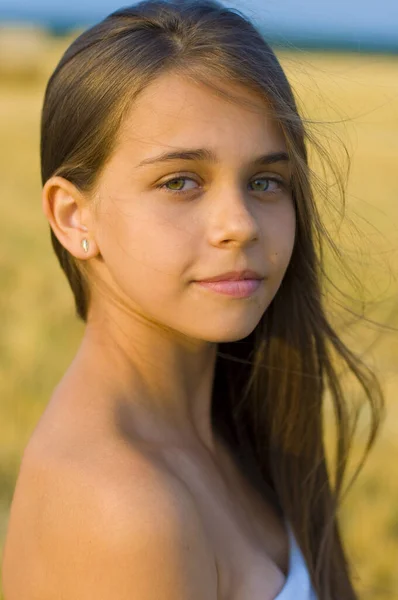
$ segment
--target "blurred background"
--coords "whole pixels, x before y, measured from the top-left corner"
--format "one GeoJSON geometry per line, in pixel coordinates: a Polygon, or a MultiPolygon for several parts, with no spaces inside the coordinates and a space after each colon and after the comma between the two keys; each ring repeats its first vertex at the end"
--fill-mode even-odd
{"type": "MultiPolygon", "coordinates": [[[[368,3],[357,0],[250,0],[227,4],[241,10],[261,29],[282,63],[297,97],[300,110],[311,129],[346,174],[346,205],[343,211],[339,197],[333,198],[333,181],[330,185],[330,204],[324,202],[320,207],[335,242],[342,252],[348,269],[358,278],[359,286],[327,252],[329,275],[341,292],[327,296],[331,319],[347,343],[378,373],[386,395],[387,416],[378,440],[358,480],[348,494],[341,510],[342,531],[355,576],[355,585],[361,600],[398,600],[398,330],[398,270],[398,1],[390,0],[368,3]],[[349,170],[342,144],[348,149],[351,165],[349,170]]],[[[83,329],[75,317],[72,296],[51,248],[48,224],[42,212],[39,152],[40,112],[46,83],[66,47],[82,30],[124,5],[112,0],[69,0],[63,4],[48,0],[0,0],[0,429],[0,548],[2,552],[11,501],[23,450],[55,387],[76,352],[83,329]]],[[[366,439],[367,412],[360,423],[354,455],[359,456],[366,439]]],[[[311,159],[321,178],[325,176],[315,155],[311,159]]],[[[327,441],[333,438],[331,427],[326,423],[327,441]]]]}

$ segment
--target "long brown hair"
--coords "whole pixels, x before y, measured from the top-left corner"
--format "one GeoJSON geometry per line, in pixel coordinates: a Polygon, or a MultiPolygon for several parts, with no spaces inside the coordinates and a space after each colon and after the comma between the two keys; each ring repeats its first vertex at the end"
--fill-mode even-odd
{"type": "MultiPolygon", "coordinates": [[[[209,86],[220,94],[227,95],[217,81],[243,85],[261,95],[282,127],[293,167],[292,184],[297,223],[295,244],[290,264],[278,292],[253,332],[242,341],[219,344],[213,393],[212,416],[214,426],[233,451],[241,468],[259,492],[270,500],[291,525],[306,560],[314,587],[320,600],[352,600],[356,597],[338,526],[338,511],[341,501],[356,417],[350,414],[349,398],[340,381],[339,365],[344,367],[359,384],[371,410],[368,442],[359,469],[375,439],[383,409],[383,396],[376,377],[339,338],[325,315],[323,284],[327,277],[323,263],[323,248],[325,241],[337,252],[322,222],[314,200],[313,182],[315,175],[309,168],[307,150],[310,135],[299,114],[291,87],[274,52],[251,22],[238,11],[211,0],[169,1],[148,0],[115,12],[82,34],[69,46],[48,82],[42,114],[41,133],[41,160],[43,185],[53,174],[65,177],[84,192],[94,189],[98,176],[112,152],[120,125],[132,102],[145,87],[167,70],[178,71],[209,86]],[[323,423],[326,397],[334,410],[336,433],[335,463],[333,473],[328,472],[323,423]]],[[[51,229],[52,245],[73,292],[78,317],[86,323],[90,299],[90,282],[84,267],[60,243],[51,229]]],[[[231,101],[241,101],[231,95],[227,94],[231,101]]]]}

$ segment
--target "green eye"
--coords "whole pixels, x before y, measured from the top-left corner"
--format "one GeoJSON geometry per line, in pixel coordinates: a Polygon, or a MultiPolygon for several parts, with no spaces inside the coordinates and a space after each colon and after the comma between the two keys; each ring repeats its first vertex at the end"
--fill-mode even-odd
{"type": "Polygon", "coordinates": [[[183,180],[182,178],[177,178],[179,179],[175,179],[171,180],[164,185],[169,186],[169,188],[175,190],[175,189],[179,190],[181,189],[181,185],[180,185],[183,180]]]}
{"type": "MultiPolygon", "coordinates": [[[[270,184],[269,182],[273,182],[277,184],[279,189],[283,186],[282,182],[275,178],[263,177],[265,178],[257,178],[251,182],[249,183],[253,186],[253,190],[256,191],[263,192],[268,191],[270,184]],[[264,182],[267,182],[265,186],[265,190],[264,187],[264,182]]],[[[274,190],[271,190],[271,194],[279,190],[278,189],[274,190]]]]}
{"type": "MultiPolygon", "coordinates": [[[[194,179],[186,176],[181,176],[179,177],[174,177],[166,181],[158,186],[159,188],[169,192],[183,193],[191,191],[199,185],[194,179]],[[186,187],[189,182],[194,185],[186,187]]],[[[276,178],[270,177],[258,177],[250,182],[249,184],[254,192],[267,192],[271,194],[278,193],[284,186],[283,182],[276,178]],[[277,185],[275,189],[270,188],[270,181],[277,185]]]]}
{"type": "Polygon", "coordinates": [[[188,191],[189,189],[193,189],[192,187],[187,189],[183,189],[184,187],[184,183],[188,181],[195,183],[196,183],[193,179],[186,177],[176,177],[174,178],[169,180],[163,183],[160,187],[165,189],[169,191],[188,191]]]}

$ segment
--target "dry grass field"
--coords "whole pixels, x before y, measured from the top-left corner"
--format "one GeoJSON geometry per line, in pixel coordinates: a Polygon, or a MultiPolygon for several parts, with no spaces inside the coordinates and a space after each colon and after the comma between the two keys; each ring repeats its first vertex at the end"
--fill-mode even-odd
{"type": "MultiPolygon", "coordinates": [[[[329,267],[333,281],[351,296],[345,300],[347,308],[366,315],[368,322],[360,320],[342,331],[345,340],[377,370],[386,394],[387,414],[380,436],[364,468],[342,507],[341,515],[343,534],[356,575],[356,586],[361,600],[398,600],[398,332],[391,329],[398,326],[398,194],[398,57],[371,55],[277,51],[290,79],[311,129],[345,167],[339,139],[345,142],[351,157],[351,168],[348,179],[345,216],[341,224],[337,197],[334,205],[332,185],[330,189],[330,202],[321,207],[348,266],[363,285],[360,290],[349,282],[331,258],[329,267]]],[[[69,40],[48,38],[43,34],[32,34],[19,39],[15,33],[3,34],[0,41],[0,437],[0,551],[4,540],[9,509],[22,452],[57,382],[75,353],[83,328],[75,319],[71,295],[51,249],[47,222],[41,210],[41,189],[39,171],[39,119],[45,83],[69,40]]],[[[330,302],[331,317],[342,323],[348,313],[336,303],[330,302]]],[[[360,450],[366,426],[366,415],[359,431],[356,451],[360,450]]]]}

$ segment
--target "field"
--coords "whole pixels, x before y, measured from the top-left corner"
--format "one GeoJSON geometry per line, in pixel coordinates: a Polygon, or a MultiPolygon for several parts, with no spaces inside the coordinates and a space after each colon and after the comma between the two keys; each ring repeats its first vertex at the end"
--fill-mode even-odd
{"type": "MultiPolygon", "coordinates": [[[[338,139],[345,142],[351,157],[351,168],[348,180],[345,217],[341,226],[334,205],[322,207],[334,237],[351,269],[364,286],[359,290],[342,278],[337,264],[330,262],[330,272],[335,282],[352,296],[346,306],[365,315],[370,321],[360,320],[342,332],[345,338],[377,371],[386,394],[387,416],[379,438],[359,478],[344,503],[341,514],[344,539],[356,574],[356,585],[361,600],[394,600],[398,597],[398,333],[392,329],[398,327],[398,112],[398,56],[391,56],[277,51],[313,131],[344,166],[344,157],[338,139]]],[[[50,247],[48,224],[41,210],[41,196],[39,156],[39,119],[45,83],[70,40],[49,38],[42,34],[20,37],[4,33],[0,41],[0,312],[0,551],[5,537],[9,509],[23,449],[50,396],[52,390],[72,358],[82,335],[82,326],[75,320],[71,294],[50,247]]],[[[347,313],[331,302],[331,317],[342,320],[347,313]]],[[[366,425],[366,417],[357,442],[360,450],[366,425]]]]}

